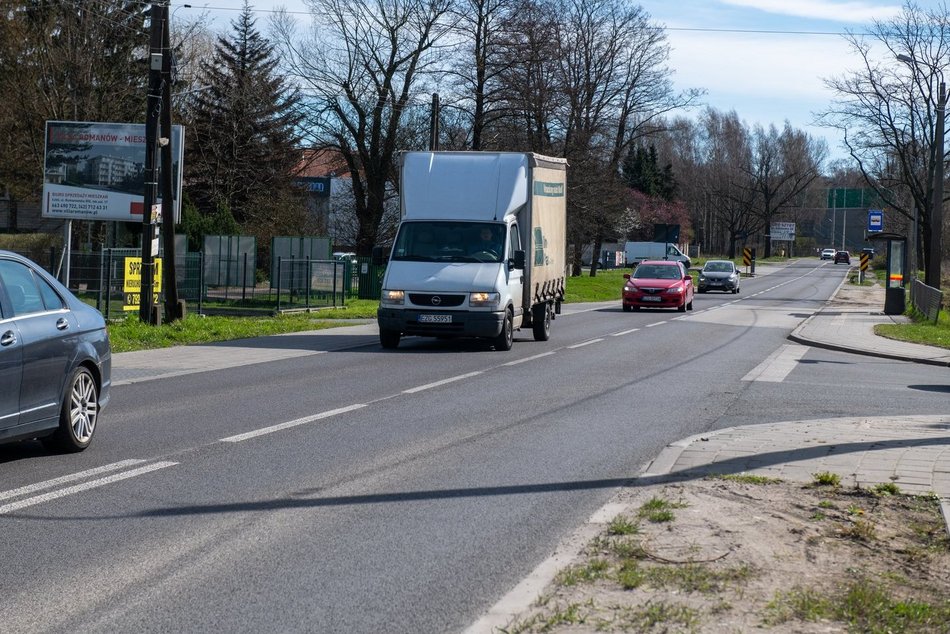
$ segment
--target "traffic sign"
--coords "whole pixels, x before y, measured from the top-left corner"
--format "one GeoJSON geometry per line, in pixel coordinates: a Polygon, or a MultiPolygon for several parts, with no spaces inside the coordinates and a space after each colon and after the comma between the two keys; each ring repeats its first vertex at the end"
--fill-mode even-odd
{"type": "Polygon", "coordinates": [[[883,210],[868,210],[868,223],[867,232],[879,232],[883,231],[883,210]]]}

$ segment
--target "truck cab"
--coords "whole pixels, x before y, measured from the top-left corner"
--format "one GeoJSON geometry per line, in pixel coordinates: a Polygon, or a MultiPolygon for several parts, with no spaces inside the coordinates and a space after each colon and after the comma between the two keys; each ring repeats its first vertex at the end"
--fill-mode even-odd
{"type": "Polygon", "coordinates": [[[524,314],[522,307],[524,259],[517,222],[484,222],[461,220],[415,220],[402,223],[392,249],[378,314],[382,345],[399,342],[394,333],[409,335],[481,337],[496,340],[496,344],[509,347],[513,330],[520,327],[524,314]]]}

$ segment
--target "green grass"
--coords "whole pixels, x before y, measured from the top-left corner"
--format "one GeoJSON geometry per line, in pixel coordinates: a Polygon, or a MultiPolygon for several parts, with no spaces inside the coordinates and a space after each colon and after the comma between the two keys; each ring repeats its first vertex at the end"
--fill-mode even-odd
{"type": "Polygon", "coordinates": [[[608,535],[616,536],[629,535],[639,533],[639,527],[637,523],[621,515],[616,517],[608,524],[607,531],[608,535]]]}
{"type": "Polygon", "coordinates": [[[950,314],[945,310],[941,310],[936,323],[926,320],[922,315],[912,314],[913,323],[907,324],[879,324],[874,326],[874,332],[878,335],[892,339],[940,347],[950,349],[950,314]]]}
{"type": "Polygon", "coordinates": [[[888,588],[865,579],[860,579],[849,584],[843,588],[832,592],[810,588],[797,588],[789,592],[779,593],[767,607],[766,625],[777,625],[793,621],[817,622],[830,620],[845,623],[849,632],[876,634],[907,632],[932,632],[945,631],[945,626],[950,620],[950,600],[935,604],[910,598],[899,598],[891,594],[888,588]]]}
{"type": "Polygon", "coordinates": [[[555,583],[562,586],[575,586],[584,583],[589,583],[605,577],[609,569],[609,564],[606,560],[600,559],[593,559],[585,564],[572,566],[560,571],[556,576],[555,583]]]}
{"type": "Polygon", "coordinates": [[[597,302],[615,300],[620,301],[622,288],[625,282],[623,275],[632,272],[630,268],[598,270],[595,277],[591,277],[586,270],[582,275],[568,278],[565,285],[565,303],[597,302]]]}
{"type": "Polygon", "coordinates": [[[841,483],[840,475],[826,471],[813,474],[813,484],[817,486],[829,486],[837,488],[841,483]]]}
{"type": "Polygon", "coordinates": [[[653,523],[664,523],[671,522],[676,518],[672,509],[682,508],[686,507],[685,503],[676,503],[657,497],[653,497],[641,506],[638,512],[638,517],[644,518],[653,523]]]}
{"type": "Polygon", "coordinates": [[[327,321],[335,318],[325,314],[302,313],[267,317],[233,317],[188,315],[184,320],[155,326],[146,325],[139,321],[137,314],[109,324],[108,329],[113,351],[120,352],[240,339],[261,336],[329,328],[348,325],[348,321],[327,321]]]}
{"type": "Polygon", "coordinates": [[[880,497],[891,495],[896,495],[900,494],[899,486],[892,482],[887,483],[880,483],[871,488],[871,493],[880,497]]]}
{"type": "Polygon", "coordinates": [[[713,474],[709,475],[704,479],[715,480],[724,480],[743,484],[762,485],[783,483],[781,479],[751,474],[740,473],[738,474],[713,474]]]}

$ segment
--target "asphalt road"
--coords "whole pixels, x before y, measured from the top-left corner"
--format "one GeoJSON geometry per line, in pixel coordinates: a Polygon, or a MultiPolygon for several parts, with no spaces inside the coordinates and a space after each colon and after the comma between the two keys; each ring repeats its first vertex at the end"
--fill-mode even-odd
{"type": "MultiPolygon", "coordinates": [[[[669,442],[701,432],[735,425],[834,416],[944,413],[946,395],[927,389],[935,368],[796,346],[785,339],[792,329],[821,306],[843,280],[845,268],[811,260],[743,282],[742,294],[697,294],[694,312],[622,312],[618,303],[569,307],[553,323],[551,341],[539,342],[520,332],[510,353],[496,352],[477,342],[405,338],[397,351],[383,351],[374,336],[355,337],[351,348],[323,354],[116,387],[91,449],[77,456],[50,456],[33,442],[0,448],[0,592],[0,623],[4,632],[226,631],[339,632],[445,632],[463,630],[518,581],[669,442]]],[[[308,335],[267,340],[260,345],[318,346],[308,335]]]]}

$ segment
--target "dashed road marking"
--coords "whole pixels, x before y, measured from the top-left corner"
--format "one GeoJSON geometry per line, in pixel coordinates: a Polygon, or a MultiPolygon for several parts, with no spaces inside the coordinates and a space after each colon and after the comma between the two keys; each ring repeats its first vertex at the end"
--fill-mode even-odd
{"type": "Polygon", "coordinates": [[[568,346],[566,347],[569,349],[575,349],[579,348],[599,342],[603,341],[603,338],[598,338],[568,346]]]}
{"type": "Polygon", "coordinates": [[[220,439],[220,442],[226,442],[235,443],[306,424],[340,414],[360,409],[367,406],[365,404],[355,404],[343,407],[296,419],[275,425],[228,437],[220,439]]]}
{"type": "Polygon", "coordinates": [[[403,390],[403,393],[408,394],[412,394],[437,387],[450,383],[480,375],[483,371],[477,371],[448,378],[420,386],[403,390]]]}

